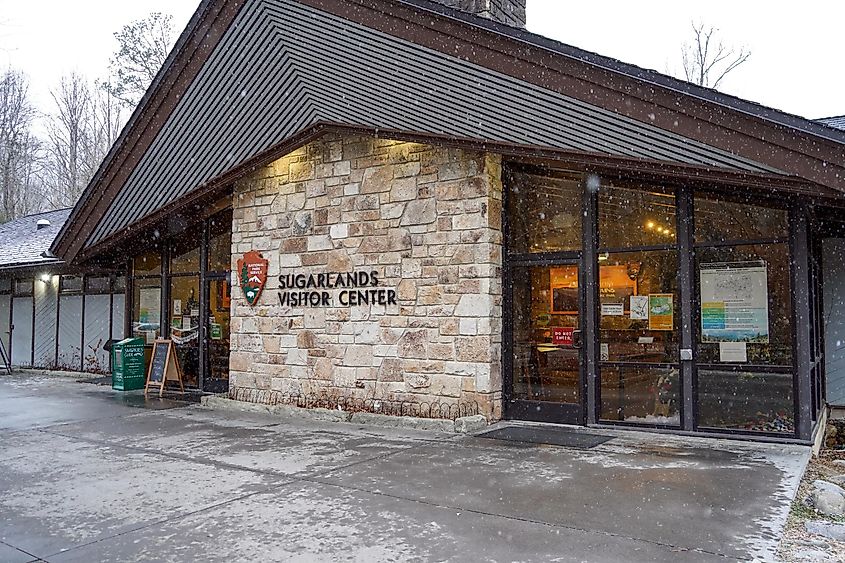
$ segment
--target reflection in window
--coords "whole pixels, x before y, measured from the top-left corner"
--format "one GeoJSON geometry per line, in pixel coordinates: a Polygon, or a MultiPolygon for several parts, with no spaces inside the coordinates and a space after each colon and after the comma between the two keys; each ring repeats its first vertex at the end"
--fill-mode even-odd
{"type": "Polygon", "coordinates": [[[201,229],[193,228],[180,234],[175,240],[171,250],[170,273],[198,273],[200,269],[200,248],[202,237],[201,229]]]}
{"type": "Polygon", "coordinates": [[[133,271],[135,276],[156,275],[161,274],[161,252],[157,250],[154,250],[135,257],[133,261],[133,271]]]}
{"type": "Polygon", "coordinates": [[[512,171],[508,176],[509,193],[508,197],[509,249],[513,254],[524,253],[570,251],[580,250],[582,246],[582,179],[580,173],[561,173],[555,176],[536,175],[519,171],[512,171]]]}
{"type": "Polygon", "coordinates": [[[676,240],[675,195],[670,191],[665,192],[653,187],[646,189],[633,189],[602,185],[598,191],[599,213],[599,248],[627,248],[647,246],[674,245],[676,240]]]}
{"type": "Polygon", "coordinates": [[[579,327],[579,315],[578,268],[572,264],[552,267],[523,267],[514,269],[513,346],[514,398],[525,400],[578,403],[580,395],[580,355],[576,345],[576,332],[579,327]]]}
{"type": "Polygon", "coordinates": [[[679,382],[679,369],[675,367],[621,366],[601,366],[601,419],[608,421],[622,421],[630,423],[667,425],[672,426],[680,426],[679,402],[680,393],[679,382]]]}
{"type": "Polygon", "coordinates": [[[694,200],[695,226],[695,241],[698,243],[769,239],[785,239],[788,234],[788,216],[787,211],[732,201],[727,201],[717,196],[696,193],[694,200]]]}
{"type": "Polygon", "coordinates": [[[698,374],[699,400],[699,426],[714,428],[773,433],[794,433],[793,377],[791,373],[757,373],[699,369],[698,374]]]}

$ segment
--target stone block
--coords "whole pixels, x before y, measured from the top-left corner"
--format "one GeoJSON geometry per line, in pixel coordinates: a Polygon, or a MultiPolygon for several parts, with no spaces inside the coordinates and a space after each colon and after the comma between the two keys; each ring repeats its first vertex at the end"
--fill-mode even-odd
{"type": "Polygon", "coordinates": [[[398,340],[398,353],[401,358],[418,358],[422,359],[427,357],[427,330],[409,330],[398,340]]]}
{"type": "Polygon", "coordinates": [[[369,194],[390,191],[394,173],[392,167],[385,165],[366,169],[360,187],[360,192],[364,194],[369,194]]]}
{"type": "Polygon", "coordinates": [[[404,372],[402,368],[402,364],[400,360],[395,358],[387,358],[382,361],[381,365],[378,369],[377,376],[377,381],[392,382],[400,382],[404,381],[404,372]]]}
{"type": "Polygon", "coordinates": [[[466,294],[461,296],[460,300],[455,309],[455,315],[461,317],[478,317],[489,316],[493,308],[492,296],[480,294],[476,295],[472,294],[466,294]]]}
{"type": "Polygon", "coordinates": [[[343,239],[348,238],[349,234],[349,228],[348,224],[339,224],[330,226],[330,235],[332,239],[343,239]]]}
{"type": "Polygon", "coordinates": [[[343,358],[343,365],[353,367],[372,367],[373,361],[372,347],[365,345],[350,345],[347,348],[343,358]]]}
{"type": "Polygon", "coordinates": [[[427,225],[435,222],[437,215],[436,202],[434,198],[416,199],[407,203],[403,214],[400,221],[400,226],[419,225],[427,225]]]}
{"type": "Polygon", "coordinates": [[[483,430],[487,428],[488,424],[486,417],[483,415],[476,415],[472,416],[462,417],[456,419],[454,423],[456,432],[466,434],[475,433],[483,430]]]}
{"type": "Polygon", "coordinates": [[[418,194],[417,187],[416,178],[404,178],[393,180],[390,192],[390,202],[404,201],[408,201],[416,199],[418,194]]]}

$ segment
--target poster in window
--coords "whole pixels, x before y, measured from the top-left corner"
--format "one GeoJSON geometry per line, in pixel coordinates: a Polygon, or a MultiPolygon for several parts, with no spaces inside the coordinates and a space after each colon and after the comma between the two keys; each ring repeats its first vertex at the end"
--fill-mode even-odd
{"type": "Polygon", "coordinates": [[[560,314],[577,315],[580,308],[580,299],[578,287],[578,268],[575,266],[565,266],[557,268],[550,268],[551,310],[552,314],[560,314]]]}
{"type": "Polygon", "coordinates": [[[149,323],[158,324],[160,321],[161,293],[161,288],[140,288],[139,311],[139,319],[140,323],[149,323]]]}
{"type": "Polygon", "coordinates": [[[709,263],[700,265],[701,334],[702,342],[708,343],[727,342],[769,343],[767,265],[762,261],[734,263],[709,263]]]}
{"type": "Polygon", "coordinates": [[[632,295],[630,298],[630,320],[649,320],[649,297],[646,295],[641,296],[637,295],[632,295]]]}
{"type": "Polygon", "coordinates": [[[648,297],[648,310],[649,330],[654,331],[672,331],[674,327],[674,319],[673,294],[650,294],[648,297]]]}

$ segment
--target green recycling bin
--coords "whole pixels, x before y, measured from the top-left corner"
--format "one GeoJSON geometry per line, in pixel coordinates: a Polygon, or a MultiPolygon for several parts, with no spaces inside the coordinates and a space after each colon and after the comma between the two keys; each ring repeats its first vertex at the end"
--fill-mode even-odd
{"type": "Polygon", "coordinates": [[[140,338],[128,338],[114,344],[112,348],[112,386],[114,390],[126,391],[143,389],[146,382],[145,357],[145,341],[140,338]]]}

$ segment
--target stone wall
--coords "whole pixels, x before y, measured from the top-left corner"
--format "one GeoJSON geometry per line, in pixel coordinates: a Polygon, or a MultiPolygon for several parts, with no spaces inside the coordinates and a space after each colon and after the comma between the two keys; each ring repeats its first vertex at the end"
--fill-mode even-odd
{"type": "Polygon", "coordinates": [[[232,244],[234,272],[237,259],[250,250],[260,251],[269,262],[269,278],[257,306],[249,307],[239,288],[233,289],[230,385],[231,389],[262,389],[294,394],[326,394],[335,397],[445,403],[478,402],[484,414],[497,419],[501,414],[502,252],[501,217],[502,213],[501,160],[497,155],[374,138],[327,136],[284,157],[239,182],[235,187],[232,244]],[[281,304],[279,275],[316,275],[334,272],[377,272],[379,287],[396,291],[396,304],[340,306],[334,289],[331,306],[296,308],[281,304]]]}

